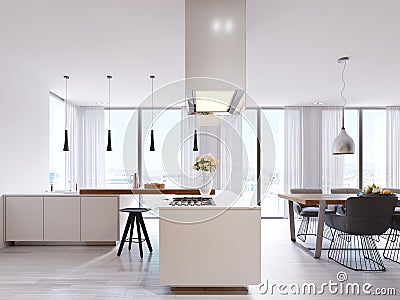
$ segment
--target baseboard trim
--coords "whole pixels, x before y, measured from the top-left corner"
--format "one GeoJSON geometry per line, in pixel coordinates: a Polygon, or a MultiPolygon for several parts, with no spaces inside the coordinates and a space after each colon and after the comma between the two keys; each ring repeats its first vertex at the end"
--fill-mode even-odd
{"type": "Polygon", "coordinates": [[[25,241],[20,241],[18,242],[13,242],[11,243],[15,246],[115,246],[117,242],[102,242],[104,241],[96,242],[64,242],[62,241],[58,242],[54,242],[46,241],[48,242],[39,241],[35,242],[33,241],[29,242],[25,241]]]}
{"type": "Polygon", "coordinates": [[[247,295],[248,293],[248,288],[246,287],[182,287],[174,286],[170,288],[172,293],[172,294],[181,295],[247,295]]]}

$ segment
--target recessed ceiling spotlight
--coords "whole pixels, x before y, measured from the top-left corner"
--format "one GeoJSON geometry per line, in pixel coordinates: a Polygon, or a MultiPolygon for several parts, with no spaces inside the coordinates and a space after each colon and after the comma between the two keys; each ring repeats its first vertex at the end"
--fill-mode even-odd
{"type": "Polygon", "coordinates": [[[104,106],[108,103],[104,102],[96,102],[97,105],[102,106],[104,106]]]}
{"type": "Polygon", "coordinates": [[[311,104],[316,105],[322,105],[325,103],[321,102],[314,102],[311,104]]]}
{"type": "Polygon", "coordinates": [[[227,20],[225,23],[225,31],[227,32],[231,32],[233,28],[233,22],[231,20],[227,20]]]}
{"type": "Polygon", "coordinates": [[[213,23],[213,28],[214,32],[219,32],[221,28],[221,22],[219,20],[215,20],[213,23]]]}

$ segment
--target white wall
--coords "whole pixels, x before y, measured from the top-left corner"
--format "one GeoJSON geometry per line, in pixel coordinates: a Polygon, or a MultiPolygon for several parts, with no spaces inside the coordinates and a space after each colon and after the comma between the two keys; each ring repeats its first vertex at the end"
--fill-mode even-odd
{"type": "MultiPolygon", "coordinates": [[[[48,103],[49,99],[48,88],[44,85],[34,80],[28,75],[15,68],[14,64],[5,60],[0,60],[0,139],[1,143],[0,152],[0,196],[6,193],[44,191],[48,186],[49,181],[48,168],[49,147],[48,144],[48,103]]],[[[4,219],[1,207],[0,212],[0,248],[4,238],[2,230],[4,219]]]]}
{"type": "Polygon", "coordinates": [[[273,105],[280,106],[284,105],[301,106],[321,101],[328,106],[342,105],[339,95],[341,83],[340,72],[343,65],[337,64],[336,59],[342,56],[351,56],[346,73],[348,106],[372,106],[399,105],[400,86],[397,79],[400,75],[400,41],[397,37],[400,33],[400,19],[398,15],[400,8],[400,1],[396,0],[295,0],[247,0],[247,90],[251,95],[265,106],[273,105]]]}

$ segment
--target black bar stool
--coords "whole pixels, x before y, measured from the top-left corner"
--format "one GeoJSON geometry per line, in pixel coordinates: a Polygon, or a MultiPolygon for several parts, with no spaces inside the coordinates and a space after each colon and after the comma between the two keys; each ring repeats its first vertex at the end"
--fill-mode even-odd
{"type": "Polygon", "coordinates": [[[140,227],[141,227],[149,250],[151,252],[153,251],[147,231],[142,215],[142,212],[146,212],[150,210],[146,208],[124,208],[119,210],[121,212],[125,212],[129,213],[125,228],[120,244],[117,256],[120,256],[125,242],[126,240],[129,229],[130,229],[129,248],[129,252],[131,249],[132,239],[135,220],[136,220],[137,233],[140,253],[141,258],[143,258],[142,240],[140,227]]]}

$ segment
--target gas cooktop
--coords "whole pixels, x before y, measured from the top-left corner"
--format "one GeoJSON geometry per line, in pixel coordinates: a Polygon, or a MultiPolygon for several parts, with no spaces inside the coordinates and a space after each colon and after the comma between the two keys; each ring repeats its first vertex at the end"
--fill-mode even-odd
{"type": "Polygon", "coordinates": [[[168,205],[175,206],[215,206],[215,204],[212,198],[210,197],[202,197],[199,196],[195,197],[174,197],[172,201],[168,205]]]}

